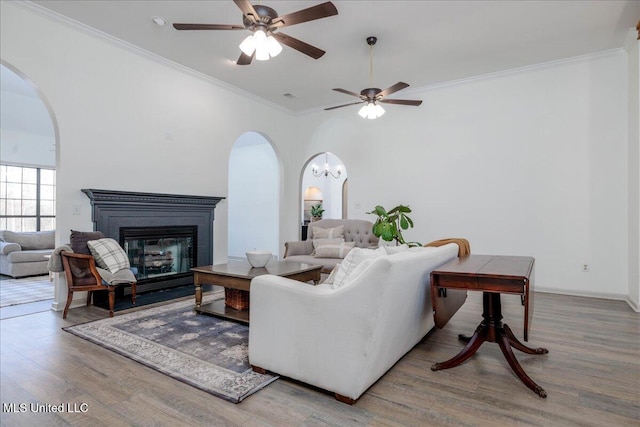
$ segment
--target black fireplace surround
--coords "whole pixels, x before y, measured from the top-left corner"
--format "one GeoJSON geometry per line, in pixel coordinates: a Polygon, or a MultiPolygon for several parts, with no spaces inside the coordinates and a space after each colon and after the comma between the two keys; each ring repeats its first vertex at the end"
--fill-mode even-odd
{"type": "MultiPolygon", "coordinates": [[[[92,208],[92,220],[94,224],[94,230],[100,231],[107,237],[115,239],[124,248],[128,230],[134,230],[134,237],[161,239],[164,232],[167,238],[184,237],[184,230],[192,230],[193,238],[188,238],[190,262],[195,266],[212,264],[213,258],[213,224],[215,207],[224,197],[195,196],[93,189],[81,189],[90,200],[92,208]]],[[[166,269],[165,274],[146,274],[138,278],[137,292],[142,293],[154,290],[169,288],[193,283],[193,274],[183,267],[180,271],[172,272],[166,269]]],[[[120,287],[121,291],[117,298],[121,298],[131,291],[126,287],[120,287]]],[[[167,257],[158,256],[155,263],[168,263],[167,257]]]]}

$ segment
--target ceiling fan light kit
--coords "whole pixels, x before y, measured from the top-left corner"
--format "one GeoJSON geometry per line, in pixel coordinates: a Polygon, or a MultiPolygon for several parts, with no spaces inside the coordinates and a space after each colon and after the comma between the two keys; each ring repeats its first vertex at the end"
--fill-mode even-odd
{"type": "Polygon", "coordinates": [[[369,102],[359,110],[358,114],[363,118],[372,119],[378,118],[382,116],[385,112],[385,111],[381,105],[369,102]]]}
{"type": "Polygon", "coordinates": [[[262,5],[253,5],[247,0],[234,0],[235,5],[242,11],[243,25],[203,24],[181,23],[174,23],[173,27],[177,30],[248,30],[253,33],[242,41],[240,48],[242,53],[236,63],[238,65],[249,65],[253,59],[265,61],[276,56],[283,50],[281,43],[317,60],[324,55],[325,51],[278,31],[285,27],[339,14],[336,8],[330,1],[324,3],[281,16],[272,8],[262,5]]]}
{"type": "MultiPolygon", "coordinates": [[[[384,103],[417,106],[421,105],[422,100],[413,100],[383,99],[387,96],[409,86],[407,83],[399,82],[394,85],[386,89],[382,90],[378,88],[371,87],[363,89],[359,94],[345,89],[335,88],[332,90],[352,96],[360,98],[360,101],[327,108],[324,110],[331,110],[357,104],[365,103],[358,113],[362,118],[373,119],[381,117],[385,112],[384,108],[379,103],[384,103]]],[[[373,86],[373,46],[377,43],[377,38],[373,36],[370,36],[365,39],[370,48],[370,86],[373,86]]]]}
{"type": "Polygon", "coordinates": [[[239,46],[243,53],[248,56],[252,56],[255,51],[255,60],[267,60],[276,56],[284,49],[282,47],[272,35],[267,36],[263,30],[259,29],[253,34],[248,36],[239,46]]]}

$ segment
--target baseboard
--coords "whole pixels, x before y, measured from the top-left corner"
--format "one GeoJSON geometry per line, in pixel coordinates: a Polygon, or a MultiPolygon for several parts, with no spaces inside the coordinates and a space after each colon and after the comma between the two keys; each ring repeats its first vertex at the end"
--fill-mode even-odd
{"type": "Polygon", "coordinates": [[[631,298],[627,297],[626,300],[626,301],[632,309],[636,312],[640,312],[640,305],[637,301],[633,301],[631,298]]]}
{"type": "Polygon", "coordinates": [[[536,286],[534,291],[536,292],[565,295],[574,296],[603,299],[614,300],[618,300],[627,302],[632,309],[637,312],[638,311],[638,304],[633,302],[628,295],[624,294],[607,293],[587,291],[580,291],[564,289],[551,288],[547,288],[536,286]]]}

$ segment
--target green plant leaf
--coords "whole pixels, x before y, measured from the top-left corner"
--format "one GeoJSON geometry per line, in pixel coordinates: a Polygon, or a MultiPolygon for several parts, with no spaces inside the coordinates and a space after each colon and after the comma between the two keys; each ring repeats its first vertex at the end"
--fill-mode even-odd
{"type": "Polygon", "coordinates": [[[405,217],[408,222],[410,227],[413,228],[414,226],[414,224],[412,220],[407,216],[405,216],[405,217]]]}
{"type": "Polygon", "coordinates": [[[406,216],[403,215],[400,219],[400,227],[404,230],[408,229],[409,228],[409,224],[407,220],[406,216]]]}
{"type": "Polygon", "coordinates": [[[381,238],[386,241],[392,241],[396,234],[395,229],[395,224],[389,223],[383,223],[381,229],[381,238]]]}
{"type": "MultiPolygon", "coordinates": [[[[413,221],[406,214],[412,212],[408,205],[399,205],[388,211],[378,204],[374,209],[366,214],[372,214],[378,216],[372,228],[373,234],[385,241],[391,241],[395,240],[397,244],[406,244],[402,235],[402,231],[414,226],[413,221]]],[[[411,242],[411,246],[420,246],[419,242],[411,242]]]]}

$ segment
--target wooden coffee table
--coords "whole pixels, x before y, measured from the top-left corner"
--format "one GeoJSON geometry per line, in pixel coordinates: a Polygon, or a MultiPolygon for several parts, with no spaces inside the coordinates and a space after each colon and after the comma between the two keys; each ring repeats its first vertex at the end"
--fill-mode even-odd
{"type": "Polygon", "coordinates": [[[251,280],[259,275],[271,274],[304,282],[313,281],[316,286],[321,278],[321,266],[295,262],[273,261],[261,268],[254,268],[247,262],[231,262],[223,264],[197,267],[190,270],[194,272],[195,296],[195,312],[209,314],[242,322],[249,323],[249,315],[248,302],[246,308],[236,309],[225,304],[225,300],[217,300],[202,306],[202,284],[209,284],[225,287],[225,291],[232,290],[249,293],[251,280]]]}

